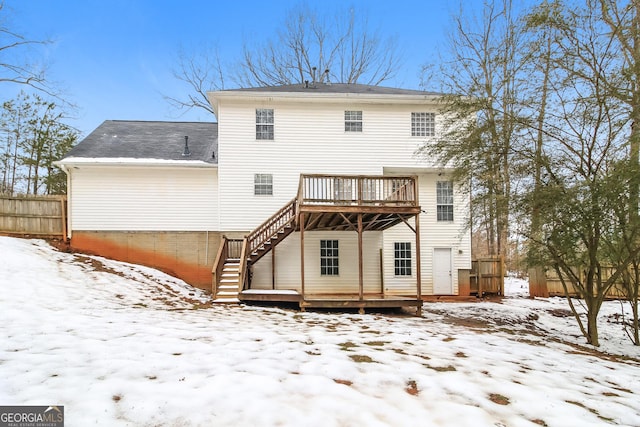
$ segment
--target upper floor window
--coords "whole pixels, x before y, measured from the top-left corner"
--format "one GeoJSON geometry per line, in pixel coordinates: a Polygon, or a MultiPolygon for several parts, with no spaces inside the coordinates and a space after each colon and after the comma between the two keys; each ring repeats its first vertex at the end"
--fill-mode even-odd
{"type": "Polygon", "coordinates": [[[453,183],[450,181],[437,181],[437,221],[453,221],[453,183]]]}
{"type": "Polygon", "coordinates": [[[256,109],[256,139],[261,140],[274,140],[274,109],[256,109]]]}
{"type": "Polygon", "coordinates": [[[345,111],[345,132],[362,132],[362,111],[345,111]]]}
{"type": "Polygon", "coordinates": [[[411,112],[411,136],[435,136],[435,113],[423,112],[411,112]]]}
{"type": "Polygon", "coordinates": [[[254,174],[254,195],[273,195],[273,178],[271,174],[254,174]]]}

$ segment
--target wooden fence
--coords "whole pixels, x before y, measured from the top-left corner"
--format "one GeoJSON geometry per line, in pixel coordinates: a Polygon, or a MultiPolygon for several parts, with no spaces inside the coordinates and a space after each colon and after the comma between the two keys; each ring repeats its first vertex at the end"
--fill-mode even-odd
{"type": "Polygon", "coordinates": [[[29,235],[59,237],[65,238],[67,232],[67,220],[66,216],[67,202],[66,196],[0,196],[0,233],[15,235],[29,235]]]}
{"type": "MultiPolygon", "coordinates": [[[[546,286],[549,296],[566,296],[560,279],[554,269],[550,269],[546,271],[546,286]]],[[[625,295],[623,290],[618,285],[614,285],[605,296],[608,298],[616,299],[623,298],[625,295]]],[[[602,275],[602,280],[605,281],[613,274],[613,267],[601,267],[602,275]]],[[[577,297],[578,293],[573,288],[570,282],[566,280],[570,296],[577,297]]],[[[580,278],[580,280],[584,282],[585,278],[585,272],[582,270],[574,269],[580,278]]]]}
{"type": "Polygon", "coordinates": [[[475,294],[481,297],[487,294],[504,295],[504,278],[505,274],[504,267],[504,259],[501,255],[500,257],[495,257],[479,258],[472,261],[472,267],[469,275],[470,287],[470,293],[475,294]]]}

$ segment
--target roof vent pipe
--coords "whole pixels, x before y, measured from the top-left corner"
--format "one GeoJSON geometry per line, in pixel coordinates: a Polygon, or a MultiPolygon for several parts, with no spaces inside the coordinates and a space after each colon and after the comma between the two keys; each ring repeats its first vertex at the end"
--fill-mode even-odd
{"type": "Polygon", "coordinates": [[[329,77],[329,73],[330,71],[327,67],[324,72],[326,80],[326,85],[331,85],[330,79],[329,77]]]}
{"type": "Polygon", "coordinates": [[[316,81],[316,73],[317,67],[312,67],[312,74],[311,72],[312,80],[312,84],[315,85],[316,81]]]}
{"type": "Polygon", "coordinates": [[[183,157],[186,157],[191,155],[188,145],[188,136],[186,136],[184,137],[185,141],[184,150],[182,154],[183,157]]]}

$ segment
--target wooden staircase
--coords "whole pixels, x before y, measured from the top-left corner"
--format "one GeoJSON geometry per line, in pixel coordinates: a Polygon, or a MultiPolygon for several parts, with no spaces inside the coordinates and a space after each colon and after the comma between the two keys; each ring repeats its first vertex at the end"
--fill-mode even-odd
{"type": "Polygon", "coordinates": [[[249,279],[249,267],[269,252],[296,229],[296,214],[297,198],[295,198],[255,229],[246,237],[242,240],[224,238],[213,266],[213,282],[212,287],[214,303],[235,303],[239,302],[238,294],[247,287],[249,279]]]}
{"type": "Polygon", "coordinates": [[[221,276],[214,295],[213,303],[235,303],[239,302],[238,295],[239,290],[240,268],[240,259],[236,258],[227,258],[224,263],[221,276]]]}

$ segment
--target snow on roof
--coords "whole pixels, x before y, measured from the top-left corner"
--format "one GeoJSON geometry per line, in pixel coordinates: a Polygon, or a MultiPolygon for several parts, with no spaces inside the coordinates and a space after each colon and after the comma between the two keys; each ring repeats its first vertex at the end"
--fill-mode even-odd
{"type": "Polygon", "coordinates": [[[93,164],[99,160],[104,163],[111,163],[106,159],[118,159],[117,163],[122,163],[122,159],[138,159],[141,163],[162,161],[217,164],[217,123],[205,122],[179,122],[107,120],[92,132],[77,145],[69,151],[59,163],[64,165],[72,159],[77,162],[79,158],[92,159],[93,164]],[[185,136],[188,136],[188,147],[189,155],[185,155],[185,136]]]}

